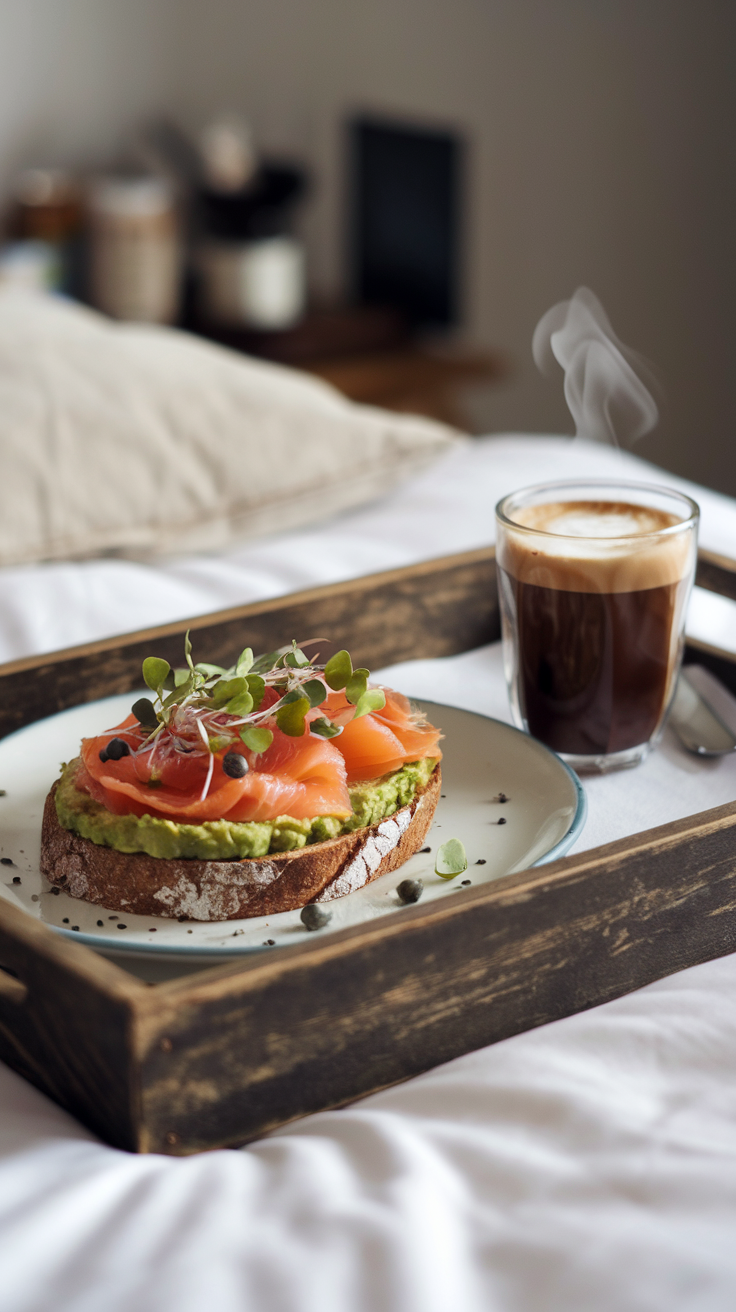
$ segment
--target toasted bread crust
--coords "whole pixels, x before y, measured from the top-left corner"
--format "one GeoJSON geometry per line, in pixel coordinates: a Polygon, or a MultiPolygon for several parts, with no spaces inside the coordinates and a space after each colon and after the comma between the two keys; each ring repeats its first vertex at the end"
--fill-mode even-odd
{"type": "Polygon", "coordinates": [[[421,846],[432,821],[441,786],[441,770],[438,764],[424,788],[418,791],[410,804],[373,826],[289,852],[258,858],[222,861],[152,857],[144,853],[124,853],[94,843],[62,827],[57,817],[54,785],[46,800],[42,827],[41,872],[53,884],[75,897],[118,911],[183,920],[220,921],[267,915],[300,908],[312,901],[327,901],[344,895],[403,865],[421,846]]]}

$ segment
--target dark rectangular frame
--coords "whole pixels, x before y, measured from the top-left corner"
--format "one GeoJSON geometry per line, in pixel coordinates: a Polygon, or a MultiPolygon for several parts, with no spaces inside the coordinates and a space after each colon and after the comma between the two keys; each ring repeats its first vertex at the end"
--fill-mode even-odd
{"type": "Polygon", "coordinates": [[[416,326],[447,328],[459,321],[460,263],[464,142],[458,131],[440,130],[410,122],[360,116],[349,124],[349,254],[353,294],[360,303],[387,306],[403,313],[408,322],[416,326]],[[404,215],[405,242],[392,246],[385,230],[387,221],[395,232],[404,215]]]}
{"type": "MultiPolygon", "coordinates": [[[[60,936],[22,911],[0,900],[0,1057],[113,1145],[131,1150],[181,1154],[242,1143],[309,1112],[343,1104],[476,1048],[609,1000],[678,970],[736,949],[736,804],[729,804],[442,900],[289,948],[151,986],[87,948],[60,936]]],[[[488,548],[0,666],[0,736],[67,707],[139,686],[141,659],[152,652],[178,663],[184,630],[193,629],[199,658],[230,663],[247,643],[261,651],[315,632],[349,647],[358,661],[374,668],[406,658],[452,655],[492,641],[500,634],[494,552],[488,548]]],[[[736,563],[701,551],[697,581],[736,600],[736,563]]],[[[736,691],[736,660],[696,643],[687,654],[710,666],[736,691]]]]}

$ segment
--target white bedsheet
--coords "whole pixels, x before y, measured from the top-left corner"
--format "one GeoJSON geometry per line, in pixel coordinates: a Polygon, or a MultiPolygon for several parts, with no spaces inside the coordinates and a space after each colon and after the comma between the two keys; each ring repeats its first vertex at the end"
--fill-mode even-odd
{"type": "MultiPolygon", "coordinates": [[[[10,1071],[0,1067],[0,1312],[388,1312],[734,1312],[736,1290],[736,957],[682,972],[623,999],[463,1058],[343,1111],[312,1116],[251,1147],[184,1160],[133,1157],[107,1148],[10,1071]]],[[[387,501],[327,526],[215,557],[142,564],[110,560],[7,571],[0,579],[0,650],[6,659],[489,542],[497,496],[525,482],[597,472],[662,477],[608,450],[549,440],[508,438],[472,444],[387,501]]],[[[591,789],[591,825],[582,841],[602,841],[617,818],[606,784],[642,799],[649,774],[661,780],[649,823],[663,818],[669,801],[682,808],[689,780],[696,810],[704,793],[729,796],[734,762],[723,762],[708,774],[679,765],[671,743],[657,761],[591,789]]],[[[504,713],[497,655],[493,649],[454,661],[470,705],[504,713]]],[[[734,555],[736,505],[712,493],[701,493],[704,544],[734,555]]],[[[403,687],[430,693],[436,676],[429,663],[395,672],[403,687]]]]}
{"type": "MultiPolygon", "coordinates": [[[[452,452],[421,476],[383,500],[319,528],[276,536],[225,553],[172,558],[143,563],[114,559],[36,565],[0,570],[0,662],[290,592],[303,587],[341,580],[491,543],[495,537],[494,507],[499,497],[523,485],[554,479],[595,476],[666,482],[696,496],[702,509],[701,544],[722,554],[736,554],[736,511],[732,500],[680,480],[623,452],[592,443],[545,437],[502,437],[477,440],[452,452]]],[[[718,624],[736,646],[736,633],[729,606],[718,624]]]]}

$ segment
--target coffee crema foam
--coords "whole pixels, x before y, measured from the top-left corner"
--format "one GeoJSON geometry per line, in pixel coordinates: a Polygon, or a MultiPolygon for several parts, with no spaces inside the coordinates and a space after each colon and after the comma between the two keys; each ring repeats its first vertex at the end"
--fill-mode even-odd
{"type": "Polygon", "coordinates": [[[512,515],[521,532],[506,524],[500,528],[497,556],[499,566],[520,582],[558,590],[607,593],[636,591],[676,583],[688,573],[697,542],[691,525],[671,513],[652,507],[623,502],[593,501],[549,502],[521,508],[512,515]],[[659,537],[655,536],[682,523],[682,531],[659,537]]]}

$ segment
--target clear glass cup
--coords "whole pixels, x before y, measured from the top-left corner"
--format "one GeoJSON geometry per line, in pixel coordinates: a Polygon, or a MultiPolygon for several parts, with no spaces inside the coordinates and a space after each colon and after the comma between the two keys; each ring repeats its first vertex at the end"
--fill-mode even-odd
{"type": "Polygon", "coordinates": [[[637,765],[658,741],[675,691],[683,650],[685,617],[697,560],[698,505],[687,496],[660,486],[624,482],[581,481],[532,486],[503,498],[497,505],[497,561],[506,676],[515,724],[553,749],[580,772],[599,772],[637,765]]]}

